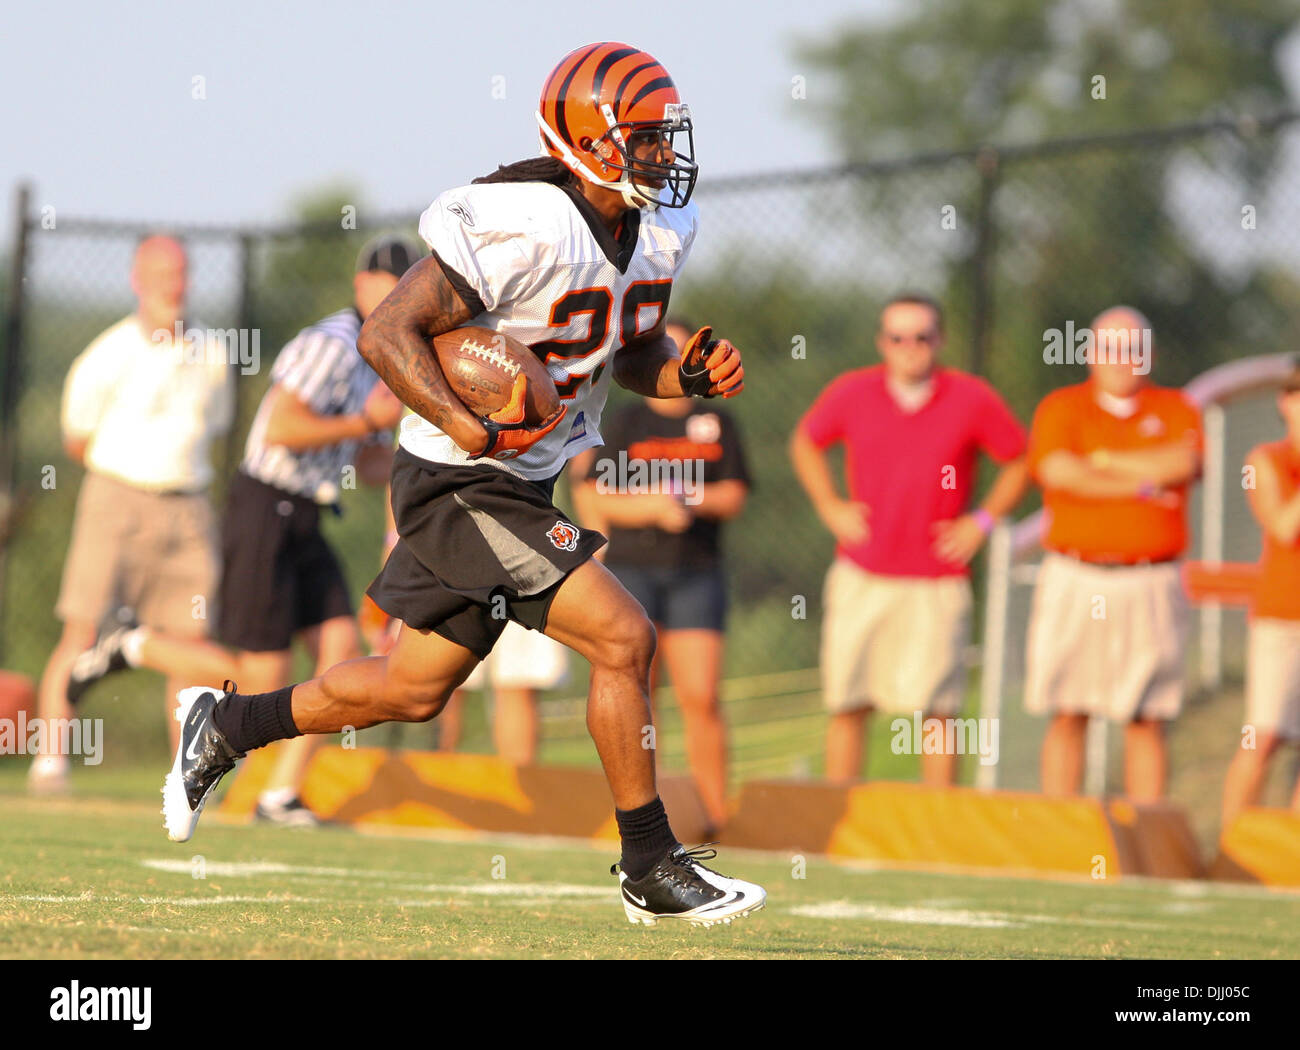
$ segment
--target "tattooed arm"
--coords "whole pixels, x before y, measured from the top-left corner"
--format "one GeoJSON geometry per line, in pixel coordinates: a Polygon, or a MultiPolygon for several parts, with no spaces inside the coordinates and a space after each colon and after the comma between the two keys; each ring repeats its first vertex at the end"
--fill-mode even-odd
{"type": "Polygon", "coordinates": [[[449,435],[460,447],[471,453],[483,449],[489,439],[485,428],[449,389],[429,340],[466,323],[473,316],[445,276],[436,258],[429,256],[416,263],[401,279],[395,288],[366,319],[357,341],[358,352],[405,405],[449,435]]]}

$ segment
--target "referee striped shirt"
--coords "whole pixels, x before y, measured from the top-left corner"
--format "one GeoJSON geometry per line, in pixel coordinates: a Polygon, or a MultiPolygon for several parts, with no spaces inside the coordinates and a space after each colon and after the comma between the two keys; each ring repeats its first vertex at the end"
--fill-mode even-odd
{"type": "MultiPolygon", "coordinates": [[[[320,416],[358,414],[379,378],[355,349],[363,319],[353,307],[333,314],[304,329],[281,350],[271,372],[272,387],[293,394],[320,416]]],[[[248,437],[241,471],[280,490],[325,504],[337,503],[344,468],[354,464],[363,443],[392,442],[392,432],[379,432],[364,441],[353,439],[309,450],[295,451],[266,441],[265,434],[270,417],[272,397],[270,391],[261,402],[248,437]]]]}

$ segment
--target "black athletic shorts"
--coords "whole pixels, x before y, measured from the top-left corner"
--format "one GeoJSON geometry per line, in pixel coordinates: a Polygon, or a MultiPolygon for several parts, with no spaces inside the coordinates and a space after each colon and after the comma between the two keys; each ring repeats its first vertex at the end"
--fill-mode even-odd
{"type": "Polygon", "coordinates": [[[288,493],[240,472],[233,479],[222,522],[222,566],[217,637],[223,644],[245,651],[263,652],[287,650],[298,631],[353,612],[343,571],[320,531],[320,508],[313,500],[288,493]]]}
{"type": "Polygon", "coordinates": [[[399,539],[383,569],[367,591],[379,607],[414,629],[432,630],[485,659],[510,618],[533,630],[543,630],[557,586],[607,542],[603,534],[577,527],[551,503],[554,480],[529,482],[490,466],[457,466],[429,462],[399,448],[395,454],[390,495],[399,539]]]}

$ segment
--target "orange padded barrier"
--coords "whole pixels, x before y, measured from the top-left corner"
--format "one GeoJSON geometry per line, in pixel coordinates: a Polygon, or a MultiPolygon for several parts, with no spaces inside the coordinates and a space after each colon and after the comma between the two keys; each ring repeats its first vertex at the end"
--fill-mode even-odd
{"type": "Polygon", "coordinates": [[[723,842],[737,847],[828,854],[834,856],[908,865],[985,869],[1024,874],[1060,874],[1097,878],[1139,874],[1193,878],[1202,873],[1193,835],[1181,811],[1171,805],[1136,806],[1117,800],[1059,799],[1030,794],[880,782],[844,787],[812,782],[758,781],[744,784],[737,813],[727,829],[723,842]]]}
{"type": "MultiPolygon", "coordinates": [[[[880,782],[841,787],[814,781],[751,781],[743,786],[737,811],[721,840],[729,846],[796,853],[813,853],[909,866],[989,870],[1026,875],[1052,874],[1098,879],[1129,875],[1192,879],[1204,875],[1196,844],[1183,812],[1170,804],[1135,805],[1123,800],[1066,799],[1019,793],[880,782]]],[[[302,787],[303,800],[322,817],[340,822],[397,827],[535,834],[617,840],[609,791],[600,769],[511,765],[493,756],[329,747],[316,752],[302,787]]],[[[660,776],[660,791],[677,837],[688,844],[701,841],[706,831],[705,812],[690,777],[660,776]]],[[[269,748],[245,758],[220,807],[223,815],[249,819],[276,757],[269,748]]],[[[1292,817],[1292,866],[1300,865],[1300,821],[1292,817]]],[[[1269,835],[1260,851],[1275,849],[1276,834],[1269,835]]]]}
{"type": "MultiPolygon", "coordinates": [[[[330,747],[319,750],[309,765],[302,788],[303,801],[322,818],[341,822],[404,827],[521,833],[618,840],[609,790],[601,770],[546,766],[514,766],[494,756],[330,747]]],[[[706,831],[705,811],[690,777],[660,775],[659,789],[675,832],[684,841],[698,841],[706,831]]],[[[232,818],[250,818],[275,763],[274,749],[253,752],[244,760],[222,802],[221,813],[232,818]]]]}
{"type": "Polygon", "coordinates": [[[1245,809],[1223,834],[1219,846],[1219,853],[1210,869],[1210,878],[1228,881],[1246,881],[1281,887],[1300,887],[1300,814],[1288,810],[1265,808],[1245,809]]]}

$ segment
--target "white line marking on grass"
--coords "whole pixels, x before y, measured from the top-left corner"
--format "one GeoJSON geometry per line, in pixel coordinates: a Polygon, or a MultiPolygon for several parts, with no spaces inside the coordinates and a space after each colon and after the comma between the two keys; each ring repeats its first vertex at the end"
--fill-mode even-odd
{"type": "MultiPolygon", "coordinates": [[[[394,875],[399,873],[385,872],[374,872],[344,868],[295,866],[277,862],[225,862],[204,860],[204,871],[208,876],[249,877],[263,875],[305,875],[347,878],[359,878],[394,875]]],[[[141,864],[145,867],[170,873],[192,875],[194,866],[191,860],[153,858],[141,860],[141,864]]],[[[407,877],[419,878],[418,874],[408,872],[407,877]]]]}
{"type": "Polygon", "coordinates": [[[896,906],[840,901],[803,905],[788,909],[790,914],[810,918],[840,920],[858,919],[926,925],[957,926],[972,928],[1023,928],[1029,924],[1098,927],[1151,931],[1168,930],[1169,924],[1128,920],[1013,913],[917,906],[896,906]]]}
{"type": "Polygon", "coordinates": [[[797,916],[820,919],[867,919],[877,921],[929,925],[957,926],[975,928],[1010,928],[1024,925],[1000,913],[915,907],[900,907],[852,903],[845,900],[789,908],[789,913],[797,916]]]}
{"type": "Polygon", "coordinates": [[[64,904],[93,902],[131,902],[154,906],[159,905],[193,906],[239,903],[323,903],[322,898],[296,896],[291,894],[281,894],[262,896],[248,896],[220,895],[203,897],[183,896],[164,896],[142,897],[119,894],[96,895],[89,891],[79,895],[10,895],[0,896],[0,903],[14,901],[64,904]]]}
{"type": "MultiPolygon", "coordinates": [[[[295,876],[316,876],[357,879],[383,883],[394,883],[402,889],[433,894],[529,898],[609,898],[617,894],[615,889],[581,884],[544,883],[517,883],[502,881],[441,884],[426,884],[422,882],[400,882],[399,879],[419,879],[417,873],[379,872],[361,869],[298,866],[275,862],[235,862],[205,861],[204,870],[208,877],[250,877],[268,875],[295,876]]],[[[175,874],[192,875],[193,865],[189,860],[154,858],[140,861],[146,867],[175,874]]]]}
{"type": "Polygon", "coordinates": [[[1136,920],[1092,918],[1076,916],[1026,915],[1013,916],[1021,922],[1052,925],[1099,927],[1122,929],[1154,931],[1167,930],[1171,928],[1169,924],[1136,920]]]}
{"type": "Polygon", "coordinates": [[[322,898],[302,897],[290,894],[281,894],[269,896],[231,895],[205,897],[139,897],[133,899],[142,904],[189,907],[198,906],[236,904],[322,903],[326,903],[322,898]]]}
{"type": "Polygon", "coordinates": [[[1178,915],[1203,914],[1211,910],[1211,903],[1197,900],[1174,900],[1161,905],[1160,911],[1165,914],[1178,915]]]}
{"type": "Polygon", "coordinates": [[[430,893],[495,897],[552,898],[590,897],[614,899],[616,892],[610,888],[576,884],[542,883],[518,883],[495,882],[489,883],[454,884],[432,884],[420,888],[430,893]]]}
{"type": "Polygon", "coordinates": [[[0,897],[0,901],[15,901],[49,903],[83,902],[95,899],[91,890],[78,895],[37,895],[33,894],[8,896],[0,897]]]}

